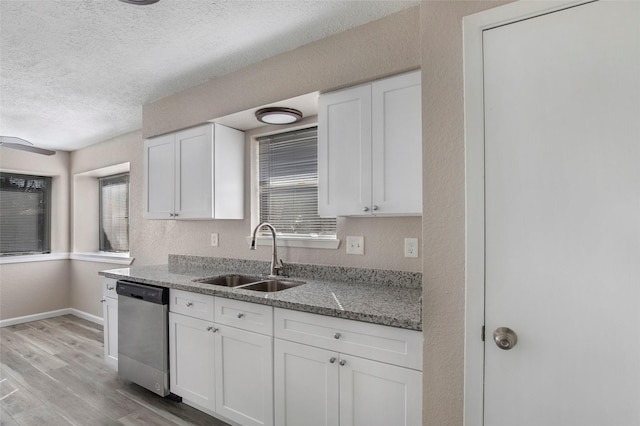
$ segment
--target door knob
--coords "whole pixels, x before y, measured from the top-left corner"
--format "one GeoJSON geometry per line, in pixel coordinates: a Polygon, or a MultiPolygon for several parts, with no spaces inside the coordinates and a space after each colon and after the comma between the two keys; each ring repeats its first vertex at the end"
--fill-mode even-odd
{"type": "Polygon", "coordinates": [[[494,340],[497,346],[501,349],[505,350],[509,350],[513,348],[517,343],[517,335],[514,331],[509,328],[505,327],[500,327],[495,330],[493,334],[494,340]]]}

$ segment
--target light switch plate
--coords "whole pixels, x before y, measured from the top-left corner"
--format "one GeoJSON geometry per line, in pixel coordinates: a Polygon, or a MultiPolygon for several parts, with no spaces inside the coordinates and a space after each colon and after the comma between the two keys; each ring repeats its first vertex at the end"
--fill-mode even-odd
{"type": "Polygon", "coordinates": [[[417,258],[418,256],[418,238],[405,238],[404,241],[404,256],[410,258],[417,258]]]}
{"type": "Polygon", "coordinates": [[[211,246],[213,247],[217,247],[219,243],[218,238],[218,233],[211,233],[211,246]]]}
{"type": "Polygon", "coordinates": [[[364,236],[346,236],[346,253],[349,254],[364,255],[364,236]]]}

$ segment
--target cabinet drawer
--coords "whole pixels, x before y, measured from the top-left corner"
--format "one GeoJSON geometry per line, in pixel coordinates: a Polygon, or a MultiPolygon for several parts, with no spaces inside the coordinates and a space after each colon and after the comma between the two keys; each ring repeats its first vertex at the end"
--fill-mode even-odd
{"type": "Polygon", "coordinates": [[[274,314],[274,331],[275,337],[339,352],[406,367],[422,371],[422,332],[374,324],[276,308],[274,314]]]}
{"type": "Polygon", "coordinates": [[[118,296],[116,292],[116,285],[117,281],[116,279],[108,278],[104,278],[103,283],[103,296],[117,299],[119,297],[118,296]]]}
{"type": "Polygon", "coordinates": [[[270,306],[229,299],[217,297],[215,304],[215,323],[224,324],[250,331],[267,335],[273,335],[273,308],[270,306]]]}
{"type": "Polygon", "coordinates": [[[214,320],[214,296],[180,290],[172,289],[170,291],[170,311],[213,322],[214,320]]]}

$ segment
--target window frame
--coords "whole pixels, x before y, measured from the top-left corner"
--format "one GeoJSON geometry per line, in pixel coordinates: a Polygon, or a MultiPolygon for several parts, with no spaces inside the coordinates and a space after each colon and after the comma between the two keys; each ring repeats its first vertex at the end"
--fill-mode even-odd
{"type": "Polygon", "coordinates": [[[98,252],[101,254],[117,255],[128,254],[130,251],[130,174],[128,171],[112,175],[97,177],[98,183],[98,198],[99,202],[98,211],[98,252]],[[103,222],[104,218],[103,211],[103,182],[110,180],[115,181],[124,179],[122,178],[126,177],[127,195],[126,207],[127,249],[125,250],[105,250],[104,242],[105,236],[103,222]]]}
{"type": "Polygon", "coordinates": [[[44,205],[44,220],[37,226],[42,228],[42,236],[38,239],[42,241],[42,250],[32,251],[20,251],[4,252],[0,253],[0,257],[5,258],[20,256],[40,256],[50,254],[52,249],[52,215],[53,211],[52,207],[53,199],[53,182],[54,180],[52,176],[20,172],[14,172],[3,170],[0,173],[4,177],[18,177],[27,180],[41,180],[45,182],[45,191],[43,191],[44,205]]]}
{"type": "MultiPolygon", "coordinates": [[[[257,129],[250,133],[252,166],[251,171],[252,176],[251,183],[252,188],[251,207],[252,215],[250,235],[260,222],[260,188],[259,139],[268,136],[312,128],[318,126],[316,117],[312,117],[294,125],[284,126],[276,126],[272,125],[257,129]]],[[[310,234],[285,234],[278,232],[277,238],[278,246],[285,247],[296,247],[320,249],[338,249],[340,242],[338,238],[339,221],[336,217],[336,224],[335,235],[323,235],[313,236],[310,234]]],[[[256,241],[256,245],[271,245],[272,238],[270,234],[263,232],[258,234],[256,241]]],[[[247,236],[246,239],[249,244],[252,236],[247,236]]]]}

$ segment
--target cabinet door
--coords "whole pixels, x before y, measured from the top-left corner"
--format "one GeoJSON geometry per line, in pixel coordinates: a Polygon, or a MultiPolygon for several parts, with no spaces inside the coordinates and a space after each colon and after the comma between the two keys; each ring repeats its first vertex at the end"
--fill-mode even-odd
{"type": "Polygon", "coordinates": [[[364,85],[320,96],[319,101],[318,128],[318,155],[319,201],[318,208],[320,216],[333,217],[340,215],[359,215],[366,214],[363,210],[371,207],[371,85],[364,85]]]}
{"type": "Polygon", "coordinates": [[[409,426],[421,424],[422,409],[421,405],[422,373],[417,371],[356,357],[340,355],[340,426],[409,426]]]}
{"type": "Polygon", "coordinates": [[[174,211],[174,174],[175,170],[174,151],[174,135],[170,134],[145,141],[144,146],[145,150],[144,161],[144,195],[145,203],[144,218],[153,219],[169,219],[174,211]]]}
{"type": "Polygon", "coordinates": [[[111,366],[117,369],[118,367],[118,299],[110,297],[103,297],[103,316],[104,338],[104,354],[106,363],[111,366]]]}
{"type": "Polygon", "coordinates": [[[422,209],[422,138],[421,115],[421,75],[420,70],[374,82],[372,86],[372,167],[373,171],[372,196],[373,213],[382,215],[391,214],[421,215],[422,209]]]}
{"type": "Polygon", "coordinates": [[[244,132],[221,125],[214,124],[214,176],[213,180],[214,188],[214,219],[244,219],[244,169],[245,159],[244,155],[245,137],[244,132]]]}
{"type": "Polygon", "coordinates": [[[214,347],[215,343],[213,323],[199,319],[178,314],[169,313],[170,388],[171,392],[182,397],[187,404],[213,411],[215,407],[215,383],[214,360],[214,347]]]}
{"type": "Polygon", "coordinates": [[[339,422],[339,379],[338,354],[327,350],[278,339],[275,339],[274,347],[275,405],[275,424],[279,426],[337,426],[339,422]]]}
{"type": "Polygon", "coordinates": [[[273,426],[273,338],[259,334],[227,326],[215,324],[220,329],[215,333],[216,347],[215,351],[216,363],[216,412],[225,417],[246,426],[261,425],[273,426]]]}
{"type": "Polygon", "coordinates": [[[175,212],[177,219],[204,218],[211,218],[213,213],[213,176],[212,172],[213,164],[213,134],[212,125],[205,125],[182,131],[175,134],[175,156],[176,160],[175,187],[175,212]]]}

